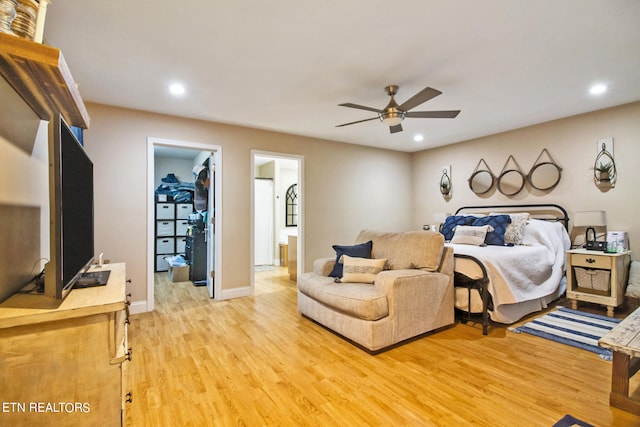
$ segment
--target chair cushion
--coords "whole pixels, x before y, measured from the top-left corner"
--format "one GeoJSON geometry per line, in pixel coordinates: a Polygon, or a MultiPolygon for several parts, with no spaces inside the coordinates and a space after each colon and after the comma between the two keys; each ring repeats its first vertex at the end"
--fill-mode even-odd
{"type": "Polygon", "coordinates": [[[362,230],[356,241],[360,242],[372,240],[373,244],[371,258],[380,259],[387,259],[387,269],[423,269],[434,272],[439,267],[444,246],[444,237],[441,233],[430,231],[388,232],[380,232],[369,230],[362,230]]]}
{"type": "Polygon", "coordinates": [[[300,292],[332,309],[350,316],[366,320],[374,321],[388,316],[389,312],[388,304],[386,296],[379,291],[375,286],[359,283],[335,283],[333,278],[329,277],[320,276],[313,273],[305,273],[298,278],[298,288],[300,292]]]}

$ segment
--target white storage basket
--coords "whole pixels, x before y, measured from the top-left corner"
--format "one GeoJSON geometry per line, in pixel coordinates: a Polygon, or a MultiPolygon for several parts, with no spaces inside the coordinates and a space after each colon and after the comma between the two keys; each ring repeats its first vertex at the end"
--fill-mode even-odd
{"type": "Polygon", "coordinates": [[[578,267],[574,267],[575,274],[578,286],[582,288],[591,289],[601,291],[610,291],[610,270],[589,269],[578,267]]]}

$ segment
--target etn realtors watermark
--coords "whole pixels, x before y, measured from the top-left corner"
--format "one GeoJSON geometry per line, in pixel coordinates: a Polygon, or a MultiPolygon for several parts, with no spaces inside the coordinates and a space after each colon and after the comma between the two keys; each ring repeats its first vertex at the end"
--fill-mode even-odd
{"type": "Polygon", "coordinates": [[[2,402],[0,412],[5,413],[61,413],[65,414],[78,413],[88,413],[92,410],[90,404],[86,402],[2,402]]]}

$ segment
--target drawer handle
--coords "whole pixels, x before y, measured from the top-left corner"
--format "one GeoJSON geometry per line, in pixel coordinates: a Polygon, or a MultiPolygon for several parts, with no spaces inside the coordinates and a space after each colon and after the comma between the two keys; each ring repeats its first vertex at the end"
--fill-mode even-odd
{"type": "Polygon", "coordinates": [[[132,349],[133,348],[129,347],[127,352],[125,356],[125,358],[127,361],[131,361],[132,357],[132,349]]]}
{"type": "Polygon", "coordinates": [[[125,401],[128,403],[132,403],[132,392],[129,392],[125,395],[126,397],[125,401]]]}
{"type": "Polygon", "coordinates": [[[596,260],[592,258],[587,258],[585,261],[590,264],[592,264],[596,262],[596,260]]]}

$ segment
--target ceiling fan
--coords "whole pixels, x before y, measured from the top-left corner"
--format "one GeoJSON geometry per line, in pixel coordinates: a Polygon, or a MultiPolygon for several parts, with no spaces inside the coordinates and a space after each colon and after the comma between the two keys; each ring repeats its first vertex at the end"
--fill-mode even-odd
{"type": "Polygon", "coordinates": [[[399,87],[396,85],[390,85],[384,88],[387,93],[391,98],[387,106],[383,110],[351,103],[343,103],[338,106],[342,106],[376,112],[379,116],[375,117],[339,125],[335,127],[340,127],[355,124],[372,120],[379,119],[388,126],[391,134],[403,131],[401,123],[404,118],[455,118],[460,112],[460,110],[432,111],[417,111],[413,112],[409,110],[443,93],[433,88],[427,87],[399,105],[395,102],[394,97],[397,93],[399,87]]]}

